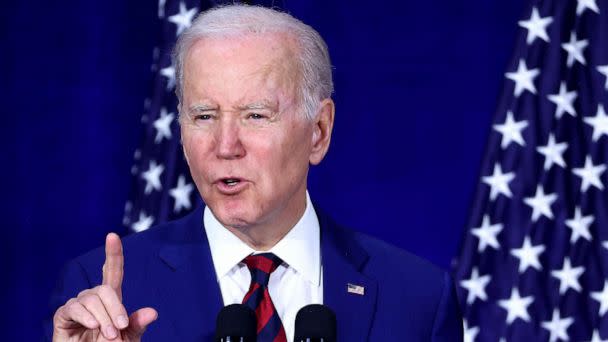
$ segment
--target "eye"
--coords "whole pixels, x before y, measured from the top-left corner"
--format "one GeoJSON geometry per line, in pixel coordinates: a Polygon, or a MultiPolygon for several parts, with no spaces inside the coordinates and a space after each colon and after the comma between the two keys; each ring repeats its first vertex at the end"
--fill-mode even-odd
{"type": "Polygon", "coordinates": [[[257,120],[265,118],[265,116],[261,114],[257,113],[251,113],[248,115],[248,119],[249,118],[257,120]]]}
{"type": "Polygon", "coordinates": [[[195,121],[202,120],[209,120],[211,119],[211,115],[209,114],[199,114],[201,115],[197,115],[194,117],[195,121]]]}

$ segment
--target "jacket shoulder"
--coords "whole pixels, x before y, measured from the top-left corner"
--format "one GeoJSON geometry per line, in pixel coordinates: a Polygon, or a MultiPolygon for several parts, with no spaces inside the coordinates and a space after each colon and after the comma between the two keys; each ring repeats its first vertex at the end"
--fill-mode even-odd
{"type": "MultiPolygon", "coordinates": [[[[197,225],[199,215],[202,215],[201,210],[195,210],[195,211],[177,220],[164,223],[152,227],[146,230],[121,237],[121,241],[123,249],[125,274],[128,271],[137,272],[139,267],[152,257],[157,256],[160,248],[165,245],[172,244],[188,243],[200,239],[203,234],[203,228],[202,223],[197,225]]],[[[74,262],[80,265],[90,277],[90,281],[94,284],[101,280],[101,267],[105,260],[105,246],[102,245],[74,259],[74,262]]]]}
{"type": "Polygon", "coordinates": [[[384,335],[388,331],[409,331],[415,335],[427,338],[434,341],[462,341],[462,319],[456,298],[454,283],[448,272],[421,258],[407,251],[386,242],[362,233],[351,232],[352,239],[367,253],[368,257],[361,270],[362,273],[376,281],[378,289],[376,319],[383,324],[372,331],[372,340],[390,338],[384,335]],[[411,312],[416,314],[407,314],[411,312]]]}

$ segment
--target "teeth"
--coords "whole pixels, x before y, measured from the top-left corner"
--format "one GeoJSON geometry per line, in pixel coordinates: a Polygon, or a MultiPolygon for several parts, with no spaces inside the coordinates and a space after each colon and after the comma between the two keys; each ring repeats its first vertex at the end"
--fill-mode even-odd
{"type": "Polygon", "coordinates": [[[239,181],[235,179],[228,179],[224,180],[224,183],[230,186],[232,186],[236,185],[239,181]]]}

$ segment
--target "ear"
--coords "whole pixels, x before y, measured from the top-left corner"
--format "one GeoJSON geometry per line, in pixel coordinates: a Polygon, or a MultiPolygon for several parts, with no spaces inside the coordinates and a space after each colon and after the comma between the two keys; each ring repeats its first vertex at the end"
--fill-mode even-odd
{"type": "Polygon", "coordinates": [[[314,119],[312,137],[312,147],[309,159],[310,164],[315,165],[319,164],[323,159],[327,152],[330,144],[332,129],[333,129],[335,109],[335,105],[332,99],[328,98],[321,102],[319,111],[314,119]]]}

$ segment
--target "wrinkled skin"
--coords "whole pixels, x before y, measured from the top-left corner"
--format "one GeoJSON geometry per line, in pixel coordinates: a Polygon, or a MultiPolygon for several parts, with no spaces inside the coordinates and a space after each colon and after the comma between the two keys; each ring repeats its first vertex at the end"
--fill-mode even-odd
{"type": "Polygon", "coordinates": [[[76,298],[69,299],[64,305],[57,310],[54,316],[54,326],[53,341],[140,341],[146,327],[159,316],[153,308],[142,308],[131,314],[126,321],[121,322],[119,316],[127,317],[127,313],[122,303],[122,285],[124,260],[120,238],[114,232],[107,235],[105,248],[106,257],[103,269],[103,277],[102,284],[91,289],[87,289],[78,294],[76,298]],[[114,333],[107,331],[110,326],[114,333]]]}
{"type": "Polygon", "coordinates": [[[299,66],[295,62],[298,49],[289,35],[277,33],[224,38],[206,38],[198,40],[189,50],[184,63],[183,98],[180,107],[180,119],[183,147],[193,179],[206,204],[222,224],[249,245],[258,250],[267,250],[276,244],[295,224],[304,212],[306,200],[306,184],[309,165],[319,163],[327,152],[333,123],[334,107],[331,99],[319,100],[318,111],[313,120],[305,118],[299,99],[299,66]],[[227,179],[239,180],[230,186],[223,182],[227,179]]]}
{"type": "MultiPolygon", "coordinates": [[[[189,49],[184,66],[184,94],[180,108],[180,119],[183,147],[193,178],[202,197],[219,221],[243,241],[258,250],[267,250],[276,244],[295,224],[305,210],[307,173],[310,164],[316,165],[323,159],[329,146],[334,117],[334,105],[331,99],[320,100],[313,120],[306,119],[301,109],[298,90],[300,73],[295,63],[297,48],[287,34],[247,35],[239,38],[201,39],[189,49]]],[[[101,285],[83,291],[76,297],[69,300],[55,312],[53,341],[140,341],[146,327],[157,319],[158,314],[154,308],[142,308],[128,316],[122,302],[123,256],[120,238],[111,232],[106,239],[106,258],[103,269],[103,280],[101,285]]]]}

